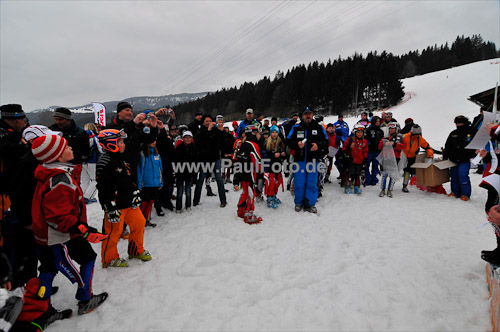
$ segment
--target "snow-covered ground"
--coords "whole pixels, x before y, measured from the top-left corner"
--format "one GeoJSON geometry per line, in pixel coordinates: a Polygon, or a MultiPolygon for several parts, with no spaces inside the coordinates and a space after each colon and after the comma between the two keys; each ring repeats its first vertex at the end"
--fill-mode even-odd
{"type": "MultiPolygon", "coordinates": [[[[131,261],[127,269],[102,269],[98,260],[94,275],[94,292],[108,291],[110,295],[107,301],[92,313],[57,322],[50,326],[49,331],[275,330],[490,330],[488,293],[485,278],[485,264],[479,256],[481,250],[495,248],[496,242],[490,226],[478,229],[485,221],[484,206],[486,192],[477,186],[481,177],[471,172],[473,192],[471,201],[467,202],[411,188],[409,195],[401,192],[401,181],[396,184],[393,198],[378,198],[379,187],[365,187],[362,196],[346,195],[337,183],[326,184],[323,198],[318,201],[319,215],[293,212],[293,198],[289,192],[278,193],[283,203],[278,210],[270,210],[263,204],[258,204],[255,212],[265,219],[261,224],[249,226],[236,217],[236,203],[240,193],[229,188],[227,208],[219,208],[218,197],[202,197],[202,204],[188,213],[176,214],[167,211],[166,217],[152,217],[159,227],[145,230],[145,247],[153,254],[152,262],[131,261]]],[[[440,148],[453,127],[453,118],[458,114],[474,117],[480,109],[465,98],[494,86],[499,77],[499,65],[489,60],[404,80],[404,85],[413,98],[392,110],[395,118],[402,122],[409,116],[422,126],[424,136],[433,147],[440,148]]],[[[52,299],[55,308],[76,308],[75,287],[59,274],[55,282],[62,289],[52,299]]],[[[88,205],[90,224],[100,228],[103,214],[98,204],[88,205]]],[[[118,248],[125,258],[127,242],[121,241],[118,248]]],[[[357,119],[346,119],[351,126],[357,119]]],[[[100,245],[94,245],[95,250],[100,254],[100,245]]]]}

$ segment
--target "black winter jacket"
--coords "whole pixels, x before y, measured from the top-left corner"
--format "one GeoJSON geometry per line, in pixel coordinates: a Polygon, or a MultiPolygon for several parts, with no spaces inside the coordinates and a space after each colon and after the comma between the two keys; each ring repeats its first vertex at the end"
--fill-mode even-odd
{"type": "Polygon", "coordinates": [[[99,201],[105,210],[112,210],[116,209],[112,207],[111,202],[115,202],[116,208],[123,209],[132,207],[133,193],[136,189],[135,182],[132,174],[130,171],[130,166],[124,159],[122,154],[118,153],[113,153],[106,151],[99,160],[96,166],[96,177],[99,201]]]}
{"type": "Polygon", "coordinates": [[[83,159],[84,158],[89,156],[91,152],[89,142],[89,137],[86,131],[82,128],[76,125],[75,121],[71,119],[71,126],[67,129],[61,130],[56,123],[49,128],[54,131],[58,131],[62,132],[64,138],[68,141],[68,145],[72,148],[74,156],[74,160],[70,161],[73,164],[81,164],[83,159]]]}
{"type": "Polygon", "coordinates": [[[310,161],[322,159],[328,153],[328,137],[325,129],[313,119],[308,126],[303,122],[293,126],[288,135],[285,144],[295,151],[294,159],[296,162],[303,161],[311,162],[310,161]],[[304,148],[300,149],[297,143],[303,140],[307,138],[304,148]],[[318,147],[317,151],[311,151],[312,143],[316,143],[318,147]]]}
{"type": "Polygon", "coordinates": [[[8,193],[10,180],[15,171],[15,165],[21,156],[28,151],[29,147],[21,142],[22,134],[16,131],[12,128],[4,121],[0,119],[0,193],[8,193]]]}
{"type": "MultiPolygon", "coordinates": [[[[175,148],[175,163],[187,163],[194,164],[197,159],[197,153],[196,148],[194,143],[187,145],[183,143],[175,148]]],[[[186,181],[193,177],[197,173],[191,172],[190,173],[186,167],[182,172],[177,172],[175,177],[186,181]]]]}
{"type": "Polygon", "coordinates": [[[197,150],[198,157],[198,161],[203,162],[214,162],[220,158],[220,146],[221,134],[219,130],[215,127],[209,131],[207,127],[203,127],[195,136],[195,143],[197,150]]]}
{"type": "Polygon", "coordinates": [[[459,127],[450,133],[446,142],[445,147],[443,153],[443,158],[448,159],[456,163],[459,163],[468,161],[475,156],[475,149],[464,149],[470,142],[473,138],[476,132],[470,125],[464,125],[459,127]]]}
{"type": "Polygon", "coordinates": [[[384,133],[382,129],[379,128],[381,127],[371,125],[371,126],[367,128],[365,136],[366,141],[367,139],[369,152],[380,152],[378,146],[380,142],[380,140],[384,137],[384,133]]]}

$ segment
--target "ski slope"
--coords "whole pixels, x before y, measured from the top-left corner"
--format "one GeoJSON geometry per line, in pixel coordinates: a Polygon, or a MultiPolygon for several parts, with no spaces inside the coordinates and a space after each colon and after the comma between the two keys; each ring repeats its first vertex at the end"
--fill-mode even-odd
{"type": "MultiPolygon", "coordinates": [[[[319,215],[294,212],[293,196],[288,192],[278,194],[283,203],[278,210],[268,209],[264,203],[257,204],[256,211],[265,220],[259,225],[246,225],[236,217],[236,204],[239,194],[228,185],[228,207],[220,209],[218,197],[203,196],[201,205],[179,215],[167,211],[166,217],[152,217],[159,227],[145,231],[145,246],[152,254],[154,260],[145,263],[133,260],[127,269],[101,269],[99,258],[94,275],[94,292],[109,291],[109,299],[93,313],[54,323],[47,331],[110,331],[233,330],[240,331],[263,330],[489,330],[490,326],[488,293],[485,278],[485,263],[479,258],[481,249],[494,249],[496,244],[491,226],[479,228],[485,221],[484,206],[486,192],[477,186],[481,177],[471,173],[473,187],[472,200],[466,202],[411,188],[409,194],[401,193],[401,182],[395,183],[394,198],[378,198],[379,187],[365,187],[362,196],[346,195],[337,183],[326,184],[324,194],[317,204],[319,215]]],[[[454,126],[453,119],[458,114],[474,117],[480,109],[465,98],[492,87],[499,78],[500,67],[489,60],[404,80],[405,90],[413,96],[405,103],[392,109],[394,117],[403,124],[405,118],[412,117],[423,129],[423,135],[435,149],[441,147],[454,126]]],[[[62,288],[51,300],[55,308],[76,308],[75,287],[59,274],[54,283],[62,288]]],[[[99,229],[103,214],[98,204],[88,205],[89,223],[99,229]]],[[[120,241],[119,252],[126,258],[126,241],[120,241]]],[[[347,118],[351,126],[359,119],[347,118]]],[[[100,255],[100,245],[94,245],[96,252],[100,255]]],[[[334,122],[332,116],[324,122],[334,122]]]]}

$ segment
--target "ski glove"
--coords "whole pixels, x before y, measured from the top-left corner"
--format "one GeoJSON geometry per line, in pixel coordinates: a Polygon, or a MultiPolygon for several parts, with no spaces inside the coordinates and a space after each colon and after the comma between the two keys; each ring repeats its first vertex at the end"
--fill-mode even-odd
{"type": "Polygon", "coordinates": [[[120,210],[112,210],[107,212],[108,220],[111,223],[119,223],[120,221],[120,217],[121,213],[120,210]]]}
{"type": "Polygon", "coordinates": [[[142,203],[142,199],[140,197],[140,192],[139,190],[135,190],[133,193],[132,206],[133,209],[137,209],[141,204],[142,203]]]}
{"type": "Polygon", "coordinates": [[[108,236],[109,235],[100,233],[97,229],[86,224],[79,222],[71,227],[70,232],[76,234],[82,234],[84,239],[92,243],[98,243],[102,241],[108,237],[108,236]]]}

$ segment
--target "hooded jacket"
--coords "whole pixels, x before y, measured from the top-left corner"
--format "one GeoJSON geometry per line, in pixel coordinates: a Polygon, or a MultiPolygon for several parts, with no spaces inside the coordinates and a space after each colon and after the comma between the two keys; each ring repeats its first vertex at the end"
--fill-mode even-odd
{"type": "Polygon", "coordinates": [[[35,177],[38,181],[33,199],[32,208],[32,216],[33,220],[32,227],[35,239],[38,244],[51,246],[57,244],[64,243],[80,235],[76,234],[70,234],[70,228],[77,223],[87,223],[86,208],[83,199],[83,194],[75,179],[72,177],[73,165],[66,163],[52,163],[38,166],[35,171],[35,177]]]}
{"type": "Polygon", "coordinates": [[[145,187],[150,187],[159,188],[163,186],[163,170],[162,163],[160,155],[155,153],[155,149],[151,146],[149,149],[150,152],[149,156],[145,156],[144,152],[141,151],[140,156],[140,162],[137,168],[137,173],[138,179],[137,183],[139,191],[140,190],[145,187]]]}
{"type": "Polygon", "coordinates": [[[420,135],[414,135],[410,132],[403,136],[404,152],[407,158],[415,158],[419,151],[420,147],[426,150],[427,154],[429,158],[433,157],[433,150],[425,139],[420,135]]]}
{"type": "Polygon", "coordinates": [[[456,163],[460,163],[468,161],[475,156],[475,149],[467,149],[465,148],[470,142],[476,134],[476,130],[472,126],[468,125],[462,125],[450,133],[445,144],[443,155],[443,159],[448,159],[456,163]]]}

